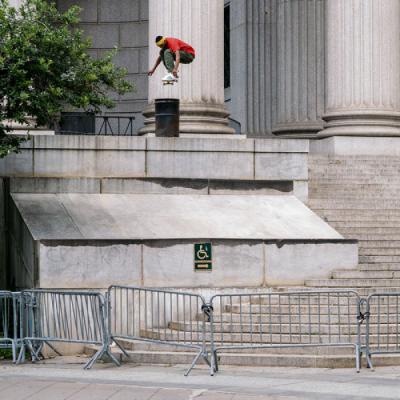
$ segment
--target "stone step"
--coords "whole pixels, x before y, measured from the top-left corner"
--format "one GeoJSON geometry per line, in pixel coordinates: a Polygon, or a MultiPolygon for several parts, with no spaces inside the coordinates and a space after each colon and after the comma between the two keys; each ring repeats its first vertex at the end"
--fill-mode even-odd
{"type": "Polygon", "coordinates": [[[362,256],[390,256],[388,255],[395,256],[400,256],[400,248],[378,248],[370,247],[372,248],[366,247],[359,248],[359,255],[362,256]]]}
{"type": "Polygon", "coordinates": [[[365,287],[400,287],[400,279],[313,279],[311,280],[306,280],[304,284],[308,287],[321,288],[342,288],[365,287]]]}
{"type": "MultiPolygon", "coordinates": [[[[280,354],[282,355],[270,354],[232,353],[220,352],[218,354],[219,365],[273,367],[292,367],[315,368],[355,368],[355,355],[302,355],[280,354]]],[[[192,352],[158,352],[128,351],[129,358],[127,358],[120,352],[116,350],[113,352],[121,362],[140,364],[154,364],[167,365],[184,364],[187,366],[191,365],[196,353],[192,352]]],[[[389,365],[396,365],[400,364],[400,357],[391,356],[381,357],[374,357],[374,366],[389,365]]],[[[365,359],[362,366],[366,367],[365,359]]],[[[205,363],[202,359],[199,364],[205,363]]]]}
{"type": "MultiPolygon", "coordinates": [[[[311,304],[310,306],[307,304],[296,305],[294,304],[271,305],[251,306],[248,304],[234,304],[230,305],[225,305],[223,312],[228,313],[233,313],[240,314],[238,313],[251,314],[249,313],[258,314],[287,314],[295,312],[304,312],[316,315],[325,315],[332,312],[333,309],[337,310],[339,306],[331,305],[317,305],[311,304]]],[[[348,309],[350,313],[358,311],[354,300],[352,303],[350,300],[350,305],[349,309],[343,305],[343,312],[348,309]]],[[[336,295],[332,293],[332,297],[336,297],[336,295]]],[[[314,281],[320,281],[319,279],[314,281]]],[[[332,280],[326,280],[329,281],[334,281],[332,280]]]]}
{"type": "Polygon", "coordinates": [[[400,219],[396,221],[396,220],[379,221],[373,220],[355,221],[351,220],[345,221],[333,221],[328,219],[327,222],[333,227],[339,229],[351,229],[356,228],[358,229],[365,228],[365,230],[375,229],[381,229],[382,227],[391,229],[395,229],[400,230],[400,219]]]}
{"type": "MultiPolygon", "coordinates": [[[[223,344],[226,346],[240,344],[247,346],[267,343],[270,345],[285,345],[308,344],[320,345],[336,343],[338,344],[343,342],[356,343],[358,337],[357,333],[333,333],[309,334],[305,332],[301,334],[292,334],[282,333],[264,334],[234,333],[224,334],[216,332],[213,336],[214,343],[218,346],[223,344]]],[[[194,332],[190,333],[182,331],[162,332],[148,330],[140,332],[143,339],[156,340],[178,343],[188,345],[197,345],[203,341],[203,334],[194,332]]],[[[399,334],[387,334],[381,330],[381,335],[370,334],[370,343],[375,345],[380,344],[394,345],[398,344],[399,334]]],[[[206,332],[204,339],[208,345],[211,340],[210,332],[206,332]]]]}
{"type": "Polygon", "coordinates": [[[335,271],[331,274],[333,279],[385,279],[400,278],[400,271],[378,271],[374,270],[370,271],[352,270],[344,270],[342,271],[335,271]]]}
{"type": "Polygon", "coordinates": [[[365,298],[372,294],[379,293],[387,294],[392,293],[400,293],[400,286],[391,285],[393,286],[381,287],[364,287],[360,286],[338,287],[331,287],[327,289],[327,287],[312,287],[308,286],[294,287],[288,287],[284,288],[276,287],[275,290],[279,290],[286,291],[290,292],[292,290],[297,292],[302,290],[304,291],[327,290],[332,290],[332,291],[339,290],[351,290],[356,292],[361,297],[365,298]]]}
{"type": "Polygon", "coordinates": [[[400,256],[392,255],[371,255],[365,256],[367,255],[361,255],[363,256],[359,256],[359,262],[362,263],[400,263],[400,256]]]}
{"type": "Polygon", "coordinates": [[[358,245],[359,243],[359,248],[365,248],[372,249],[370,248],[389,249],[400,249],[400,239],[399,241],[389,240],[381,240],[377,241],[371,240],[359,240],[358,245]]]}
{"type": "MultiPolygon", "coordinates": [[[[354,355],[354,349],[350,347],[289,347],[277,348],[272,347],[268,348],[245,349],[246,354],[261,354],[304,355],[354,355]]],[[[159,351],[178,352],[188,352],[187,348],[171,344],[161,344],[152,342],[128,341],[118,339],[118,342],[127,350],[153,352],[159,351]]],[[[113,352],[118,349],[115,345],[112,349],[113,352]]]]}
{"type": "MultiPolygon", "coordinates": [[[[354,315],[352,316],[341,316],[341,323],[332,321],[326,324],[315,322],[317,323],[308,322],[307,316],[304,316],[305,323],[293,322],[289,324],[278,324],[268,323],[264,324],[254,323],[250,324],[238,323],[218,323],[214,325],[214,334],[226,334],[225,340],[231,340],[230,335],[239,334],[253,335],[254,340],[263,340],[264,335],[267,337],[274,334],[295,335],[333,335],[337,336],[342,335],[356,335],[358,331],[357,322],[354,315]]],[[[400,335],[398,323],[385,323],[381,315],[380,324],[370,323],[370,333],[375,334],[379,333],[383,335],[400,335]]],[[[171,322],[168,326],[178,333],[186,332],[186,338],[192,338],[192,334],[196,332],[201,332],[201,330],[196,330],[197,326],[189,323],[177,322],[171,322]]],[[[166,333],[172,333],[168,329],[166,333]]],[[[381,308],[386,308],[386,305],[381,308]]]]}
{"type": "Polygon", "coordinates": [[[359,263],[358,268],[361,271],[400,271],[400,264],[398,263],[389,263],[391,264],[385,263],[359,263]]]}

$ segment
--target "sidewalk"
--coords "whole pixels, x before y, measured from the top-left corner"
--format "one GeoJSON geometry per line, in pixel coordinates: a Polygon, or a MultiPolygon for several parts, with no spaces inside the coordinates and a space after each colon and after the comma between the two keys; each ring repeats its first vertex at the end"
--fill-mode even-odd
{"type": "Polygon", "coordinates": [[[188,378],[183,376],[186,366],[173,366],[169,367],[155,366],[139,366],[125,365],[119,368],[109,364],[96,364],[92,370],[86,371],[82,370],[82,358],[62,357],[33,365],[29,363],[18,366],[13,365],[8,362],[0,362],[0,399],[13,400],[109,400],[236,400],[331,400],[400,399],[400,367],[381,367],[374,372],[364,369],[359,375],[352,369],[253,368],[225,367],[218,375],[211,378],[205,368],[196,368],[188,378]]]}

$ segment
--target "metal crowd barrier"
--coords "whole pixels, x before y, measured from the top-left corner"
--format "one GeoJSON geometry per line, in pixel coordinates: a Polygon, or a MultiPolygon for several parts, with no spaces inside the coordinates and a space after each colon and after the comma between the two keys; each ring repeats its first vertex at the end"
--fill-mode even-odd
{"type": "Polygon", "coordinates": [[[107,354],[115,364],[119,365],[119,363],[109,350],[109,342],[106,323],[104,295],[96,292],[56,290],[26,290],[22,292],[24,336],[21,342],[21,348],[18,358],[18,362],[24,361],[25,350],[29,350],[33,361],[40,360],[43,346],[47,344],[52,350],[59,354],[51,343],[56,342],[62,342],[101,345],[101,347],[97,352],[83,367],[88,370],[102,355],[107,354]]]}
{"type": "Polygon", "coordinates": [[[185,374],[187,376],[201,357],[210,365],[208,357],[206,342],[206,322],[207,316],[201,311],[205,301],[202,296],[190,293],[153,289],[138,287],[118,286],[114,285],[108,289],[108,319],[110,340],[114,342],[128,358],[129,356],[125,349],[127,342],[140,341],[178,346],[197,350],[197,354],[194,358],[192,364],[185,374]]]}
{"type": "Polygon", "coordinates": [[[373,370],[372,356],[375,354],[387,354],[400,353],[400,309],[399,305],[400,301],[400,292],[394,292],[392,293],[376,293],[371,295],[364,301],[366,308],[365,316],[366,322],[366,354],[368,366],[373,370]]]}
{"type": "Polygon", "coordinates": [[[339,291],[317,291],[287,292],[248,294],[232,294],[216,295],[212,297],[209,306],[211,310],[211,375],[218,371],[218,362],[217,353],[221,350],[236,350],[243,349],[266,348],[305,347],[333,346],[340,347],[349,346],[354,347],[357,373],[361,365],[360,299],[356,291],[339,291]]]}
{"type": "Polygon", "coordinates": [[[20,338],[22,334],[20,330],[21,328],[19,310],[20,312],[20,306],[19,302],[20,298],[20,293],[14,293],[6,291],[0,291],[0,348],[10,348],[12,351],[13,362],[16,362],[17,349],[20,344],[20,338]]]}

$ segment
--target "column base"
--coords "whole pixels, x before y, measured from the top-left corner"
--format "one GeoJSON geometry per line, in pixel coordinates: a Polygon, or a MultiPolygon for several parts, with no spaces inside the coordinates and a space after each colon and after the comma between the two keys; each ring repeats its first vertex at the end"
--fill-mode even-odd
{"type": "MultiPolygon", "coordinates": [[[[215,136],[216,135],[231,135],[235,133],[234,129],[228,126],[228,117],[229,113],[224,105],[218,104],[180,104],[180,136],[194,136],[198,137],[200,135],[209,137],[211,135],[215,136]]],[[[155,107],[153,102],[142,112],[145,117],[145,126],[137,132],[140,135],[147,135],[155,132],[155,107]]]]}
{"type": "Polygon", "coordinates": [[[344,114],[336,113],[326,114],[323,118],[326,122],[324,129],[317,133],[317,137],[319,138],[335,136],[372,136],[376,137],[383,136],[400,136],[400,113],[376,112],[356,112],[358,113],[344,114]]]}
{"type": "Polygon", "coordinates": [[[319,131],[323,128],[323,123],[321,119],[317,121],[313,121],[308,123],[306,122],[298,122],[283,124],[279,124],[273,127],[272,131],[273,135],[286,138],[288,137],[297,138],[302,137],[306,138],[310,138],[315,137],[319,131]]]}

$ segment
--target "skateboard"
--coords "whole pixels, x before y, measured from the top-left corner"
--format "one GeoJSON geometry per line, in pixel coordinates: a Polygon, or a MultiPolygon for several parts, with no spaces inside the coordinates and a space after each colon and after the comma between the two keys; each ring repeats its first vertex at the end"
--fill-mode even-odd
{"type": "Polygon", "coordinates": [[[162,82],[164,86],[167,85],[172,85],[177,82],[179,80],[172,75],[170,74],[168,75],[162,79],[162,82]]]}

